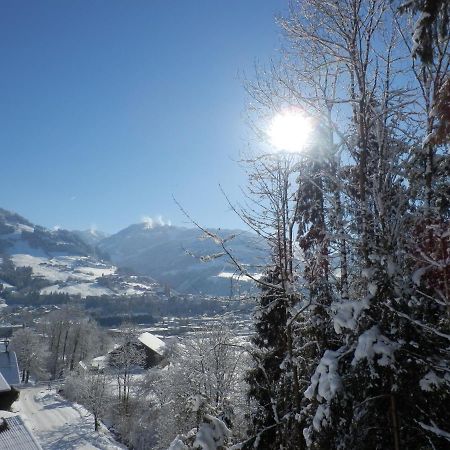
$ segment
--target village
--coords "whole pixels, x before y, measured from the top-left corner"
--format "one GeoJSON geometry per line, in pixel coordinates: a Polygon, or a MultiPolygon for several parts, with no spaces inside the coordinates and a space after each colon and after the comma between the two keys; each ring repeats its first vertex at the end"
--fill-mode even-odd
{"type": "MultiPolygon", "coordinates": [[[[69,443],[66,447],[63,440],[59,434],[64,433],[71,441],[76,435],[79,448],[83,448],[83,438],[88,446],[90,437],[82,437],[87,432],[86,428],[94,428],[87,423],[93,420],[90,413],[82,407],[64,399],[59,393],[63,392],[61,380],[28,384],[20,375],[20,370],[15,352],[9,349],[9,340],[15,327],[0,327],[1,348],[0,357],[0,414],[1,418],[0,429],[0,449],[41,449],[40,440],[37,436],[48,435],[51,430],[51,437],[43,438],[48,445],[44,448],[72,448],[69,443]],[[70,416],[77,415],[77,420],[70,422],[70,416]],[[53,414],[55,409],[59,410],[57,415],[53,414]],[[58,434],[58,427],[62,428],[58,434]]],[[[157,337],[146,332],[139,335],[137,339],[126,343],[125,347],[116,345],[114,349],[106,355],[94,358],[89,367],[81,361],[77,370],[81,373],[90,373],[103,374],[106,366],[115,367],[119,370],[128,363],[133,363],[146,369],[163,364],[166,344],[157,337]],[[121,356],[125,353],[132,355],[129,361],[121,356]]],[[[103,448],[125,448],[114,442],[113,438],[107,433],[103,436],[95,436],[93,440],[103,448]]],[[[94,425],[96,432],[100,427],[96,421],[94,425]]]]}
{"type": "MultiPolygon", "coordinates": [[[[34,330],[18,325],[4,325],[0,327],[0,448],[6,450],[61,449],[124,449],[137,445],[141,448],[165,448],[176,435],[173,430],[166,430],[167,436],[163,440],[158,417],[165,408],[159,402],[158,397],[167,399],[170,390],[184,396],[182,408],[191,403],[189,426],[196,424],[192,420],[207,397],[196,388],[189,393],[189,385],[195,377],[187,383],[180,383],[180,391],[172,385],[173,377],[178,362],[182,362],[183,370],[187,368],[186,360],[190,358],[191,370],[204,369],[211,374],[230,361],[228,351],[220,352],[213,368],[208,366],[205,354],[216,346],[228,345],[231,341],[242,342],[242,338],[233,337],[216,319],[202,331],[197,330],[194,338],[181,339],[177,336],[167,336],[162,339],[151,332],[138,329],[131,324],[109,330],[106,344],[98,335],[95,344],[89,348],[86,344],[88,333],[86,317],[77,332],[73,329],[77,319],[67,319],[62,323],[65,331],[69,322],[69,333],[60,339],[59,346],[62,350],[52,362],[52,354],[43,348],[51,333],[45,334],[45,327],[38,327],[34,330]],[[145,434],[136,417],[145,408],[154,417],[149,420],[145,434]],[[201,362],[196,368],[191,363],[200,356],[201,362]]],[[[224,401],[238,378],[236,370],[220,385],[211,384],[204,393],[217,396],[219,402],[224,401]]],[[[242,352],[233,351],[234,364],[242,358],[242,352]]],[[[227,369],[222,372],[226,379],[227,369]]]]}
{"type": "Polygon", "coordinates": [[[163,323],[157,335],[130,323],[108,330],[100,328],[87,317],[70,308],[50,315],[33,329],[19,325],[0,325],[0,417],[2,421],[0,432],[0,449],[89,449],[168,448],[180,431],[188,434],[197,426],[200,415],[212,404],[234,416],[245,416],[246,405],[238,405],[239,394],[244,382],[243,375],[246,365],[246,351],[244,347],[248,339],[247,324],[234,318],[226,324],[226,317],[205,319],[189,328],[196,330],[182,336],[167,334],[167,327],[175,329],[172,321],[163,323]]]}

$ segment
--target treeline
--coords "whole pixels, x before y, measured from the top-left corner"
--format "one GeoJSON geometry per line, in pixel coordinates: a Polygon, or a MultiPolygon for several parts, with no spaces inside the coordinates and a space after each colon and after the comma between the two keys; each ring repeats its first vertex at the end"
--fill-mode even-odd
{"type": "Polygon", "coordinates": [[[80,296],[75,296],[64,293],[56,293],[42,294],[38,291],[24,292],[13,292],[6,289],[2,294],[8,305],[13,307],[18,306],[37,307],[41,306],[60,305],[64,305],[73,302],[78,304],[81,300],[80,296]]]}
{"type": "Polygon", "coordinates": [[[122,320],[142,320],[142,323],[151,323],[161,316],[189,316],[207,314],[216,314],[228,310],[232,310],[239,306],[237,303],[227,304],[219,299],[199,297],[189,297],[175,296],[168,299],[154,296],[119,296],[115,297],[105,296],[89,296],[83,299],[78,295],[71,295],[64,293],[57,293],[41,294],[37,292],[13,292],[5,290],[2,295],[8,305],[12,307],[24,306],[30,307],[72,305],[82,309],[87,312],[100,323],[106,326],[119,324],[122,320]]]}
{"type": "MultiPolygon", "coordinates": [[[[27,266],[21,267],[16,267],[12,261],[10,256],[5,254],[1,254],[0,259],[1,259],[0,268],[0,280],[10,284],[20,290],[23,289],[28,292],[41,289],[52,284],[47,280],[32,276],[32,268],[27,266]]],[[[4,296],[8,294],[8,290],[5,289],[0,282],[0,292],[4,292],[1,294],[4,296]]]]}
{"type": "Polygon", "coordinates": [[[71,306],[65,306],[60,309],[52,311],[35,321],[32,327],[25,327],[16,331],[11,340],[11,349],[15,351],[18,357],[19,367],[22,372],[22,381],[26,383],[31,376],[36,380],[61,378],[71,371],[78,367],[79,362],[107,352],[110,344],[110,340],[105,330],[101,329],[91,317],[78,308],[71,306]]]}

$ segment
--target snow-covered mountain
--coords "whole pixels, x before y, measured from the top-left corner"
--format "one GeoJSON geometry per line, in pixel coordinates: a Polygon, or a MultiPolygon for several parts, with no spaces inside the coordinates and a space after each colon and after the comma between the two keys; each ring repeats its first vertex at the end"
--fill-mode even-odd
{"type": "MultiPolygon", "coordinates": [[[[147,223],[134,224],[109,237],[98,231],[70,231],[62,229],[51,230],[32,223],[18,214],[0,208],[0,283],[7,288],[37,290],[42,294],[57,293],[79,294],[83,297],[98,295],[133,295],[154,292],[163,293],[166,286],[181,293],[228,295],[250,290],[252,283],[247,279],[234,277],[235,269],[227,257],[207,258],[221,252],[221,248],[212,239],[204,237],[199,229],[147,223]]],[[[234,257],[247,267],[250,272],[257,275],[267,253],[262,242],[251,233],[239,230],[210,230],[223,238],[235,236],[226,243],[234,257]]]]}
{"type": "MultiPolygon", "coordinates": [[[[180,292],[191,293],[200,293],[216,295],[229,295],[232,287],[235,293],[239,289],[248,289],[250,285],[247,280],[240,280],[232,279],[235,269],[227,257],[211,258],[207,257],[221,252],[221,248],[211,238],[206,238],[201,231],[195,228],[189,228],[165,225],[158,225],[146,223],[132,225],[100,241],[97,246],[100,251],[108,254],[113,262],[121,267],[128,268],[137,273],[149,276],[163,283],[180,292]]],[[[249,268],[249,272],[257,274],[266,257],[267,253],[262,242],[252,233],[240,230],[213,230],[209,230],[223,238],[231,236],[235,237],[227,242],[227,246],[238,260],[249,268]]]]}
{"type": "Polygon", "coordinates": [[[79,233],[61,229],[51,230],[33,224],[19,215],[0,208],[0,287],[12,290],[38,290],[41,294],[62,293],[78,295],[82,297],[91,296],[139,295],[145,293],[161,292],[162,288],[153,280],[149,278],[121,274],[116,266],[100,258],[101,254],[95,247],[86,242],[85,238],[79,233]]]}
{"type": "Polygon", "coordinates": [[[63,229],[49,230],[38,225],[33,224],[18,214],[0,208],[0,252],[5,252],[9,254],[19,254],[48,255],[52,254],[81,255],[85,256],[95,253],[95,249],[89,245],[82,239],[75,234],[63,229]]]}

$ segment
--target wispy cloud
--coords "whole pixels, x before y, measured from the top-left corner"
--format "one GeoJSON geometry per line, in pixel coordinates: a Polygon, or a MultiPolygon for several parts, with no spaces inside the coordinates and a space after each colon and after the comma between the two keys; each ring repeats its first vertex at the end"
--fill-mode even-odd
{"type": "Polygon", "coordinates": [[[150,229],[156,226],[170,226],[172,225],[170,219],[164,219],[161,215],[155,216],[157,217],[143,216],[141,217],[141,221],[145,226],[145,228],[150,229]]]}

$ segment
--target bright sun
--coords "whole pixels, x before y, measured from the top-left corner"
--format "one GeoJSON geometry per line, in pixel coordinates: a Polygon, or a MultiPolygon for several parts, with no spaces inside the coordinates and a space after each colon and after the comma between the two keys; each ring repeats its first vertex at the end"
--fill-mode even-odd
{"type": "Polygon", "coordinates": [[[304,150],[305,145],[312,129],[311,120],[299,111],[287,111],[285,112],[279,113],[273,118],[268,131],[270,142],[277,150],[295,153],[304,150]]]}

